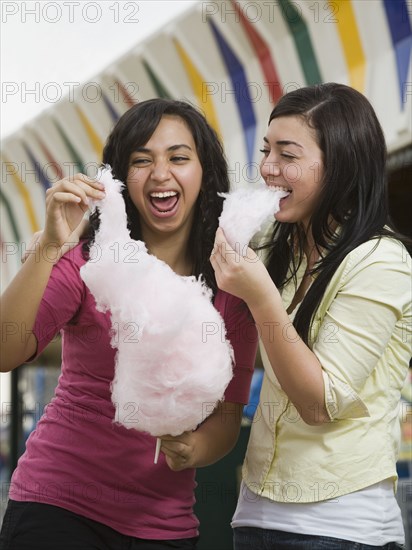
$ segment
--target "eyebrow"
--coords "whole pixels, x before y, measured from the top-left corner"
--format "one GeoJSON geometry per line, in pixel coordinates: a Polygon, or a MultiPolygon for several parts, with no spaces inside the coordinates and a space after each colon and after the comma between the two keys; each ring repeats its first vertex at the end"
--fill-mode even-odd
{"type": "MultiPolygon", "coordinates": [[[[189,146],[185,144],[178,144],[168,147],[167,151],[173,151],[183,148],[189,149],[187,150],[192,151],[192,148],[189,146]]],[[[134,152],[141,152],[150,153],[151,151],[151,149],[144,147],[137,147],[134,152]]]]}
{"type": "MultiPolygon", "coordinates": [[[[303,146],[296,142],[291,140],[279,140],[275,142],[278,145],[294,145],[303,149],[303,146]]],[[[267,138],[265,137],[263,138],[264,142],[265,142],[269,144],[269,142],[267,138]]]]}

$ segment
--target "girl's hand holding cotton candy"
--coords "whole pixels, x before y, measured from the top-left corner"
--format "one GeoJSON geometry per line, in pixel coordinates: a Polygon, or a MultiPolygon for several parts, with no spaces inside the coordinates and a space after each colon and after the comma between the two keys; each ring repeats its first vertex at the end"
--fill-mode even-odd
{"type": "Polygon", "coordinates": [[[82,174],[77,174],[73,177],[60,180],[46,191],[46,220],[44,229],[33,236],[26,253],[22,258],[23,264],[30,252],[38,249],[43,251],[43,256],[53,263],[57,262],[61,256],[77,244],[84,225],[84,217],[89,208],[88,203],[89,197],[103,196],[102,185],[82,174]]]}
{"type": "Polygon", "coordinates": [[[276,288],[263,263],[252,249],[246,246],[242,256],[237,252],[232,249],[222,229],[220,227],[216,234],[214,250],[211,256],[211,262],[214,269],[217,283],[219,288],[229,293],[242,299],[248,306],[251,310],[268,302],[268,296],[273,296],[276,288]]]}
{"type": "Polygon", "coordinates": [[[161,438],[162,443],[161,447],[168,465],[173,471],[180,471],[189,468],[193,468],[196,461],[196,432],[185,432],[178,436],[164,435],[161,438]]]}
{"type": "Polygon", "coordinates": [[[95,197],[104,196],[103,190],[101,184],[82,174],[77,174],[71,178],[66,178],[59,181],[46,191],[46,222],[44,231],[39,240],[47,240],[57,246],[62,246],[69,241],[73,233],[75,233],[89,207],[89,197],[95,197]]]}

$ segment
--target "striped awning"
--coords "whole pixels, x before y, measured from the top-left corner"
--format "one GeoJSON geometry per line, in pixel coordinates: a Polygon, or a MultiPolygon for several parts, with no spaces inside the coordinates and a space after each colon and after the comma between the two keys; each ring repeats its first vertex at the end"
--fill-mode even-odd
{"type": "Polygon", "coordinates": [[[286,92],[306,85],[330,81],[340,82],[353,86],[369,98],[376,110],[385,132],[389,150],[393,152],[411,143],[412,95],[411,66],[412,33],[411,28],[411,3],[406,0],[316,0],[228,1],[201,2],[183,16],[131,51],[118,62],[53,106],[4,141],[2,154],[1,219],[1,238],[3,254],[8,258],[7,274],[4,260],[2,274],[7,280],[18,264],[11,257],[12,243],[25,243],[44,220],[44,192],[56,180],[79,171],[93,175],[100,160],[105,139],[116,121],[133,103],[153,97],[184,98],[199,106],[223,140],[229,162],[231,181],[234,186],[258,179],[259,149],[272,105],[286,92]]]}

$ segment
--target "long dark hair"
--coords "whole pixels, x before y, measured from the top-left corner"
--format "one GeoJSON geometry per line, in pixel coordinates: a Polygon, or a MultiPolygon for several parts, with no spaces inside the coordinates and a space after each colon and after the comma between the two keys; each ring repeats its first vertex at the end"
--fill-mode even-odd
{"type": "MultiPolygon", "coordinates": [[[[321,182],[322,188],[319,202],[312,216],[310,225],[315,245],[322,254],[311,273],[317,275],[295,315],[294,325],[302,339],[308,344],[311,320],[334,273],[346,255],[362,243],[374,238],[385,235],[405,240],[402,236],[385,226],[393,226],[389,218],[387,192],[386,160],[387,156],[384,134],[373,108],[365,96],[350,87],[340,84],[329,83],[302,88],[291,92],[281,98],[270,115],[269,122],[279,117],[294,116],[301,117],[309,127],[315,131],[317,143],[323,154],[324,174],[321,182]],[[334,232],[337,223],[339,231],[334,232]]],[[[305,235],[301,225],[293,223],[275,223],[270,243],[262,247],[270,249],[268,257],[268,271],[279,289],[296,276],[297,270],[302,260],[305,235]]]]}
{"type": "MultiPolygon", "coordinates": [[[[111,166],[114,177],[126,184],[123,194],[128,220],[128,227],[132,239],[142,240],[139,213],[131,200],[127,189],[127,177],[130,157],[131,153],[148,142],[164,115],[175,116],[183,120],[192,134],[203,172],[201,190],[195,205],[194,220],[189,239],[189,253],[193,263],[193,275],[197,276],[202,275],[206,283],[215,293],[217,288],[214,272],[209,260],[213,248],[215,233],[218,226],[218,219],[222,211],[223,199],[218,196],[217,192],[229,192],[229,182],[227,164],[222,146],[217,135],[200,112],[188,102],[156,98],[136,104],[121,117],[110,134],[104,148],[102,162],[111,166]]],[[[94,238],[95,233],[99,225],[99,217],[97,211],[90,216],[90,232],[84,248],[86,254],[94,238]]]]}

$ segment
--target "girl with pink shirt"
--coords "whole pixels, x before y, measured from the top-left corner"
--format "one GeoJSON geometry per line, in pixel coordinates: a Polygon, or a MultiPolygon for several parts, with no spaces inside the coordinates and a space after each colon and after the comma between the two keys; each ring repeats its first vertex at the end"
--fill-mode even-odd
{"type": "Polygon", "coordinates": [[[155,437],[114,423],[115,410],[111,400],[110,385],[114,377],[115,351],[110,344],[110,315],[96,310],[94,299],[78,272],[85,263],[99,223],[98,215],[92,213],[88,237],[65,254],[65,244],[74,240],[90,200],[103,197],[102,185],[81,174],[60,181],[47,191],[45,228],[37,244],[41,254],[29,256],[1,298],[1,323],[16,323],[25,328],[26,339],[9,337],[2,347],[1,370],[7,372],[38,356],[59,331],[62,335],[62,369],[55,395],[28,441],[11,480],[8,505],[0,537],[0,545],[3,550],[148,549],[194,549],[198,535],[198,521],[193,512],[195,480],[195,468],[212,464],[230,451],[238,438],[243,405],[247,402],[257,343],[250,330],[255,325],[242,301],[218,289],[210,259],[223,201],[217,194],[229,189],[226,161],[218,138],[203,116],[186,102],[154,99],[137,104],[123,115],[109,137],[103,153],[103,163],[111,165],[114,177],[126,183],[123,193],[131,238],[143,240],[150,253],[166,263],[180,276],[201,275],[214,294],[214,305],[223,318],[235,355],[234,377],[225,391],[225,399],[195,431],[176,437],[163,437],[159,463],[153,464],[155,437]],[[247,332],[247,339],[237,337],[247,332]]]}

